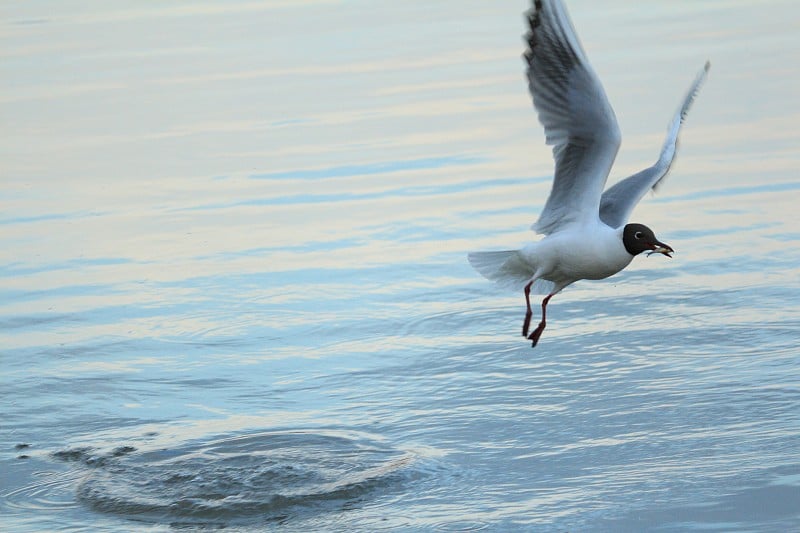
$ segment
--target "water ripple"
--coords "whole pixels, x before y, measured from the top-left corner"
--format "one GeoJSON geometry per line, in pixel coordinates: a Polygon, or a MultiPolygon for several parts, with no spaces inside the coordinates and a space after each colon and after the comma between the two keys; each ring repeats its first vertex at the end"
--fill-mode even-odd
{"type": "Polygon", "coordinates": [[[61,472],[39,472],[35,474],[37,480],[3,495],[4,505],[13,509],[25,511],[54,511],[75,508],[77,504],[70,489],[77,482],[86,475],[85,469],[76,468],[61,472]]]}
{"type": "MultiPolygon", "coordinates": [[[[78,499],[94,510],[126,518],[146,521],[214,524],[241,523],[256,520],[283,520],[290,516],[319,513],[327,509],[340,509],[349,502],[383,494],[413,474],[418,455],[413,451],[394,449],[372,436],[355,432],[287,430],[226,437],[167,449],[139,452],[131,447],[119,447],[105,454],[91,448],[66,449],[52,454],[55,458],[78,463],[91,468],[77,486],[78,499]]],[[[65,483],[74,481],[74,476],[65,483]]]]}

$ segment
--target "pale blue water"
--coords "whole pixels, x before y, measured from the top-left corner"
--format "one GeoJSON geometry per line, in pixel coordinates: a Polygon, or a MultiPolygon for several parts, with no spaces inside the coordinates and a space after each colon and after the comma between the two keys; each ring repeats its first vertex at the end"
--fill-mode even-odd
{"type": "Polygon", "coordinates": [[[226,529],[306,531],[788,531],[800,528],[800,180],[796,2],[570,1],[574,21],[615,108],[625,138],[612,181],[649,164],[656,157],[667,122],[697,70],[710,58],[713,70],[684,127],[678,163],[659,195],[644,200],[634,215],[678,251],[675,259],[641,257],[610,281],[578,283],[551,301],[547,331],[535,351],[519,335],[524,308],[523,295],[503,292],[474,273],[464,259],[468,250],[516,248],[534,236],[526,230],[547,198],[552,163],[522,78],[523,1],[294,1],[289,2],[115,3],[5,2],[2,7],[1,86],[0,342],[2,421],[0,437],[0,524],[3,531],[226,529]]]}

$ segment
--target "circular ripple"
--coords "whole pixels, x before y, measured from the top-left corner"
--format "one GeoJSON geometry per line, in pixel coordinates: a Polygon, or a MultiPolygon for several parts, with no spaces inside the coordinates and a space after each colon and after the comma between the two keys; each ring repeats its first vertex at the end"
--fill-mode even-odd
{"type": "Polygon", "coordinates": [[[344,503],[364,498],[368,493],[387,489],[404,478],[402,471],[414,461],[415,454],[386,447],[380,441],[362,434],[331,432],[286,431],[227,438],[182,447],[177,449],[138,453],[112,454],[92,461],[93,469],[78,486],[78,498],[96,511],[143,519],[193,522],[221,521],[227,523],[255,517],[281,519],[303,507],[319,508],[328,505],[340,506],[344,503]]]}
{"type": "Polygon", "coordinates": [[[57,472],[41,471],[33,474],[34,482],[7,493],[2,494],[3,505],[13,510],[28,512],[49,512],[77,507],[72,490],[78,480],[84,476],[86,472],[81,469],[71,469],[64,472],[57,472]]]}

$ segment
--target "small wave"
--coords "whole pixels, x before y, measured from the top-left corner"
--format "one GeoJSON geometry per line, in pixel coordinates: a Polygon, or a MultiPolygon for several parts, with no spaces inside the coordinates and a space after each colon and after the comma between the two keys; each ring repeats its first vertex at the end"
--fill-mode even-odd
{"type": "Polygon", "coordinates": [[[119,447],[104,454],[90,448],[78,448],[56,452],[53,456],[62,460],[78,462],[93,468],[77,486],[78,499],[94,510],[138,520],[177,523],[239,523],[251,520],[285,520],[289,516],[311,510],[319,512],[327,507],[338,508],[355,500],[362,500],[372,493],[386,491],[408,477],[406,470],[416,461],[416,453],[390,448],[379,440],[368,435],[350,432],[282,431],[222,438],[172,449],[139,452],[131,447],[119,447]]]}

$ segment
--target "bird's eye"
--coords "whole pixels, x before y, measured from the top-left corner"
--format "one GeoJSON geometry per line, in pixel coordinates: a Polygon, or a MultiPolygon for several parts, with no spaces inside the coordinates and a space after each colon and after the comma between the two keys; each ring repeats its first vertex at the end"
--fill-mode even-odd
{"type": "Polygon", "coordinates": [[[643,236],[642,232],[636,232],[635,235],[634,235],[637,240],[642,238],[643,236]]]}

